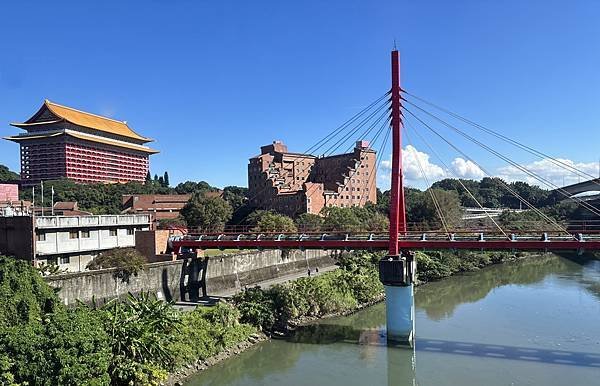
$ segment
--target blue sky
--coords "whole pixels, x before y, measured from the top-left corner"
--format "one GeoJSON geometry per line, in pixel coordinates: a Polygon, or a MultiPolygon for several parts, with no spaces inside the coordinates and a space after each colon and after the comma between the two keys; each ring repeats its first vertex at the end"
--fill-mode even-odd
{"type": "MultiPolygon", "coordinates": [[[[157,140],[151,145],[162,152],[151,158],[152,174],[168,170],[172,181],[205,180],[216,186],[246,185],[246,160],[258,152],[259,147],[275,139],[284,140],[292,151],[302,151],[389,88],[389,52],[395,39],[402,56],[402,87],[547,153],[576,163],[597,175],[600,137],[600,2],[594,1],[326,1],[152,1],[53,1],[3,2],[0,6],[0,55],[0,133],[4,136],[19,132],[8,123],[28,119],[46,98],[70,106],[128,121],[134,129],[157,140]]],[[[465,143],[465,150],[493,173],[512,177],[502,162],[465,143]]],[[[0,162],[18,171],[18,145],[0,140],[0,162]]],[[[533,164],[535,158],[498,145],[516,161],[550,174],[547,164],[533,164]]],[[[435,178],[437,160],[425,157],[429,151],[417,142],[414,148],[424,154],[425,169],[435,178]]],[[[450,164],[458,155],[438,144],[440,152],[450,164]]],[[[413,175],[407,177],[415,185],[420,184],[413,175]]],[[[552,173],[557,182],[564,175],[552,173]]]]}

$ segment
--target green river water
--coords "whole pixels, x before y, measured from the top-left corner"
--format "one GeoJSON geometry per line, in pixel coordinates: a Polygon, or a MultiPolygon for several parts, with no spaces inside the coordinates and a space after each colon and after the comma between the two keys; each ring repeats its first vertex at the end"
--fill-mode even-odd
{"type": "Polygon", "coordinates": [[[351,316],[325,320],[302,329],[291,339],[266,342],[200,373],[188,382],[186,386],[229,385],[371,385],[600,385],[600,260],[574,261],[552,255],[489,267],[474,273],[454,277],[419,287],[416,292],[416,348],[388,347],[385,343],[385,307],[380,304],[351,316]]]}

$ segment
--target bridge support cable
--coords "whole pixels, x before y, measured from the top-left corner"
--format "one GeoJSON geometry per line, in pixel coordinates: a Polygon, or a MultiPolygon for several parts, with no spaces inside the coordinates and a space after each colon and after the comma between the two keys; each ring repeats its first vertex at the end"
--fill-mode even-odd
{"type": "MultiPolygon", "coordinates": [[[[504,181],[500,180],[500,185],[519,200],[542,218],[550,223],[558,230],[574,238],[574,236],[565,228],[526,200],[507,184],[504,181]]],[[[464,157],[475,164],[486,175],[493,178],[492,174],[486,171],[486,169],[447,139],[416,115],[409,110],[405,108],[405,111],[408,113],[421,124],[464,157]]]]}
{"type": "MultiPolygon", "coordinates": [[[[350,136],[358,131],[362,127],[371,120],[376,113],[381,111],[387,105],[388,101],[387,101],[378,108],[371,114],[366,118],[355,128],[351,132],[346,134],[327,150],[324,154],[326,156],[332,155],[336,151],[347,141],[350,136]]],[[[387,111],[383,111],[377,119],[373,123],[369,124],[365,132],[368,135],[377,124],[387,115],[387,111]]],[[[317,189],[316,185],[312,187],[313,191],[309,196],[310,187],[306,194],[308,199],[317,189]]],[[[308,170],[311,166],[309,165],[301,171],[303,173],[308,170]]],[[[350,145],[350,149],[346,151],[348,152],[352,149],[352,145],[350,145]]]]}
{"type": "Polygon", "coordinates": [[[319,149],[322,145],[330,140],[336,136],[347,127],[357,120],[368,111],[373,107],[377,105],[385,98],[389,96],[390,92],[389,91],[384,94],[345,122],[340,126],[306,150],[304,154],[309,154],[319,149]]]}
{"type": "MultiPolygon", "coordinates": [[[[379,128],[370,142],[373,148],[374,147],[384,129],[389,126],[390,117],[387,118],[379,128]]],[[[347,186],[351,181],[351,179],[355,176],[358,171],[358,167],[352,174],[349,174],[346,181],[342,187],[342,193],[347,186]]],[[[334,195],[333,203],[335,204],[339,199],[339,193],[337,198],[334,195]]],[[[306,197],[309,198],[314,194],[314,191],[306,197]]],[[[358,165],[362,164],[362,160],[358,160],[358,165]]],[[[372,176],[376,173],[371,173],[372,176]]],[[[368,179],[368,184],[370,181],[368,179]]],[[[376,121],[379,122],[380,120],[376,121]]]]}
{"type": "MultiPolygon", "coordinates": [[[[389,128],[389,119],[384,122],[384,123],[380,128],[376,134],[373,140],[373,146],[375,146],[375,143],[378,139],[383,130],[387,127],[389,128]]],[[[358,171],[358,167],[351,175],[349,175],[347,180],[342,187],[342,193],[346,188],[358,171]]],[[[386,145],[387,139],[391,130],[388,130],[381,147],[378,154],[381,154],[386,145]]],[[[371,177],[374,176],[378,166],[375,166],[372,173],[367,181],[367,186],[370,186],[371,182],[371,177]]],[[[338,197],[334,197],[333,202],[335,205],[339,199],[339,194],[338,197]]],[[[377,165],[379,165],[382,159],[380,158],[377,165]]],[[[359,204],[362,200],[362,197],[359,202],[359,204]]],[[[359,165],[361,162],[359,159],[359,165]]]]}
{"type": "Polygon", "coordinates": [[[468,134],[435,115],[410,102],[406,102],[412,106],[413,106],[457,133],[463,137],[504,161],[525,173],[531,177],[543,183],[548,186],[552,187],[559,193],[568,198],[574,199],[574,200],[594,214],[600,217],[600,210],[587,202],[578,197],[572,197],[562,188],[558,186],[551,181],[530,170],[514,161],[505,155],[497,151],[468,134]]]}
{"type": "Polygon", "coordinates": [[[501,233],[508,239],[509,237],[507,234],[493,218],[488,211],[479,201],[466,186],[458,176],[452,170],[446,163],[438,153],[420,133],[412,126],[408,120],[406,120],[406,132],[407,138],[409,137],[408,128],[410,128],[420,139],[426,146],[429,150],[444,167],[447,170],[453,175],[468,195],[479,207],[485,213],[488,218],[501,233]]]}
{"type": "MultiPolygon", "coordinates": [[[[372,179],[377,178],[377,172],[381,165],[381,161],[383,161],[383,156],[392,132],[392,128],[389,127],[383,139],[383,144],[382,144],[378,154],[380,154],[379,158],[377,161],[377,165],[373,164],[373,166],[371,169],[371,174],[367,182],[367,186],[371,186],[372,183],[375,188],[375,192],[377,192],[377,181],[372,179]]],[[[365,204],[367,203],[368,195],[365,199],[365,204]]],[[[362,203],[362,199],[359,202],[360,205],[362,203]]],[[[388,123],[389,126],[389,120],[388,123]]]]}
{"type": "MultiPolygon", "coordinates": [[[[385,111],[371,124],[369,126],[363,133],[360,138],[365,138],[364,136],[369,134],[381,121],[384,118],[389,114],[385,111]]],[[[307,199],[312,197],[313,194],[318,191],[316,185],[311,186],[305,193],[307,199]]],[[[376,133],[377,133],[373,139],[369,142],[375,147],[375,143],[384,126],[388,126],[387,125],[388,118],[384,123],[376,133]]],[[[346,150],[346,154],[350,152],[353,146],[352,143],[349,149],[346,150]]],[[[358,166],[363,162],[360,160],[358,160],[358,166]]],[[[339,144],[334,151],[335,152],[340,146],[339,144]]],[[[355,170],[354,173],[355,173],[359,170],[355,170]]],[[[348,178],[352,178],[350,175],[348,178]]]]}
{"type": "MultiPolygon", "coordinates": [[[[440,219],[442,226],[449,240],[451,237],[450,232],[446,221],[442,211],[441,206],[435,195],[432,189],[427,189],[436,210],[440,219]]],[[[430,186],[429,180],[425,172],[419,159],[419,157],[415,157],[419,170],[425,181],[427,186],[430,186]]],[[[407,142],[412,145],[413,144],[411,140],[410,136],[405,124],[403,128],[407,138],[407,142]]]]}
{"type": "MultiPolygon", "coordinates": [[[[405,90],[401,90],[404,94],[441,111],[476,128],[517,147],[541,159],[547,159],[557,166],[574,174],[579,177],[583,177],[590,178],[594,184],[600,186],[600,181],[597,180],[597,176],[592,175],[586,172],[545,153],[508,137],[500,133],[475,122],[456,113],[450,110],[435,104],[411,93],[405,90]]],[[[403,100],[408,102],[404,97],[403,100]]]]}
{"type": "MultiPolygon", "coordinates": [[[[347,129],[354,123],[369,112],[368,119],[363,119],[359,125],[363,125],[371,119],[378,112],[382,110],[389,105],[389,97],[390,92],[388,91],[367,106],[334,130],[311,146],[303,154],[309,156],[311,152],[315,152],[326,145],[347,129]]],[[[250,197],[248,198],[248,202],[251,202],[268,189],[272,189],[274,187],[268,185],[263,187],[250,197]]],[[[240,223],[244,223],[250,214],[249,212],[246,216],[239,220],[240,223]]],[[[310,164],[302,170],[302,173],[306,172],[311,166],[310,164]]],[[[385,111],[382,115],[383,116],[387,115],[385,111]]],[[[346,133],[342,138],[347,137],[346,133]]]]}
{"type": "Polygon", "coordinates": [[[386,109],[382,115],[387,115],[389,107],[386,103],[381,106],[376,110],[374,111],[368,116],[361,121],[353,130],[348,132],[341,138],[327,149],[323,155],[330,155],[332,154],[347,141],[351,138],[368,122],[385,107],[386,109]]]}

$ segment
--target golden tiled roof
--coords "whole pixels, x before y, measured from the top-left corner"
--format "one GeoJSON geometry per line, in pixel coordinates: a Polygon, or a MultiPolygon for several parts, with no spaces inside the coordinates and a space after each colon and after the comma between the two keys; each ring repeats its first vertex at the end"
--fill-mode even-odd
{"type": "Polygon", "coordinates": [[[41,134],[24,135],[4,137],[4,139],[16,142],[45,138],[55,137],[61,135],[68,135],[79,139],[99,143],[135,150],[150,154],[160,153],[158,151],[145,146],[111,139],[83,133],[71,130],[65,130],[58,132],[41,134]]]}
{"type": "Polygon", "coordinates": [[[141,136],[133,131],[124,121],[120,121],[86,112],[45,100],[43,106],[34,116],[24,123],[13,123],[12,126],[23,127],[27,127],[35,124],[39,124],[44,122],[36,122],[36,119],[46,107],[53,114],[59,118],[73,124],[124,137],[146,142],[152,141],[151,139],[141,136]]]}

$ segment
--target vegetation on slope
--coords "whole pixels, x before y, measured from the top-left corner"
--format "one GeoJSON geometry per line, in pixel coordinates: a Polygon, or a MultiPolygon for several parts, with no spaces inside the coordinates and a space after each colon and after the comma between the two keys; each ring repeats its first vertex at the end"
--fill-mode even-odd
{"type": "Polygon", "coordinates": [[[172,305],[145,294],[130,296],[124,300],[114,300],[103,305],[90,307],[83,304],[69,310],[61,304],[53,290],[43,280],[38,272],[26,262],[0,256],[0,385],[157,385],[166,378],[167,374],[190,362],[208,357],[246,339],[257,330],[239,322],[240,314],[232,305],[220,304],[211,308],[200,308],[186,315],[174,310],[172,305]]]}

